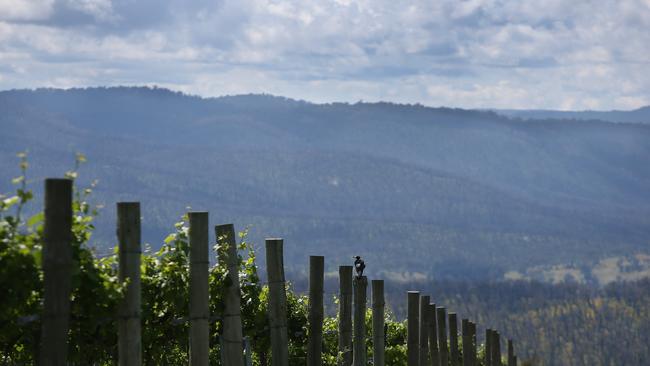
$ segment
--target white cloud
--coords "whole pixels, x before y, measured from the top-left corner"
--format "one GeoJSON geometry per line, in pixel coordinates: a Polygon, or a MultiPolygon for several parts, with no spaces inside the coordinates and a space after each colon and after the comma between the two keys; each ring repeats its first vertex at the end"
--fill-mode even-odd
{"type": "Polygon", "coordinates": [[[111,0],[67,0],[67,4],[70,8],[87,14],[93,16],[96,20],[101,21],[115,22],[118,18],[114,12],[111,0]]]}
{"type": "Polygon", "coordinates": [[[46,19],[51,15],[53,8],[54,0],[0,0],[0,20],[7,20],[30,21],[46,19]]]}
{"type": "Polygon", "coordinates": [[[207,0],[112,0],[84,0],[32,1],[0,0],[0,58],[6,66],[0,88],[78,83],[82,85],[115,84],[159,84],[196,94],[217,95],[229,93],[266,92],[317,101],[346,100],[386,100],[466,107],[611,109],[636,107],[650,103],[650,77],[646,70],[650,64],[650,7],[647,0],[560,1],[522,1],[470,0],[415,1],[408,4],[386,0],[333,1],[207,0]]]}

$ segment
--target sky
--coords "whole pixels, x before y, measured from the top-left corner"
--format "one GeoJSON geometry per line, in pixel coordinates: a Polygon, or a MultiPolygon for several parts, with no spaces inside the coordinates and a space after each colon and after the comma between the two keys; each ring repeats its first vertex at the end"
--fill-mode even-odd
{"type": "Polygon", "coordinates": [[[0,0],[0,90],[19,88],[131,85],[155,85],[201,96],[254,93],[266,93],[316,102],[388,101],[450,107],[585,110],[633,109],[650,104],[650,0],[432,0],[428,1],[372,0],[288,0],[0,0]]]}

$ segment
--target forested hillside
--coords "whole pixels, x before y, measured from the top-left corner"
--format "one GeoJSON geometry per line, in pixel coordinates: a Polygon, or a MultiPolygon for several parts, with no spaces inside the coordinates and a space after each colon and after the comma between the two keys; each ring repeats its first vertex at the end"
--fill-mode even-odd
{"type": "Polygon", "coordinates": [[[609,111],[566,111],[544,110],[496,110],[496,112],[503,115],[523,118],[528,119],[552,119],[575,120],[598,120],[614,122],[633,123],[639,123],[650,124],[650,106],[646,106],[630,111],[621,111],[617,110],[609,111]]]}
{"type": "MultiPolygon", "coordinates": [[[[264,95],[249,95],[209,99],[187,96],[162,89],[138,88],[100,88],[66,90],[8,91],[0,93],[0,168],[7,177],[18,173],[16,152],[28,150],[31,164],[29,178],[39,190],[42,177],[56,175],[72,166],[75,152],[84,152],[90,162],[83,168],[81,180],[99,179],[95,200],[108,206],[101,211],[96,240],[105,248],[114,242],[114,201],[139,199],[143,206],[144,241],[159,244],[169,226],[187,206],[209,210],[214,223],[233,222],[240,228],[251,225],[251,242],[260,244],[265,236],[283,236],[287,242],[287,265],[297,270],[308,254],[323,254],[330,258],[327,269],[349,262],[352,255],[362,254],[372,266],[373,275],[402,280],[411,278],[502,279],[507,273],[525,277],[533,268],[543,273],[556,267],[576,281],[598,282],[593,270],[605,258],[647,254],[650,237],[650,126],[592,121],[512,120],[494,113],[385,103],[315,104],[264,95]]],[[[11,189],[3,179],[0,192],[11,189]]]]}
{"type": "MultiPolygon", "coordinates": [[[[436,281],[413,281],[407,282],[390,281],[386,283],[387,302],[397,317],[403,320],[406,316],[406,290],[419,289],[426,295],[431,295],[431,301],[458,314],[458,318],[476,319],[479,325],[479,341],[483,341],[486,327],[499,329],[504,337],[514,339],[517,351],[522,359],[533,361],[533,365],[581,365],[588,366],[621,365],[647,365],[650,361],[650,312],[647,305],[650,301],[650,280],[645,280],[613,284],[597,289],[589,286],[576,284],[549,284],[525,281],[487,282],[468,282],[448,280],[436,281]]],[[[294,275],[290,276],[297,290],[306,291],[308,285],[306,279],[294,275]]],[[[337,278],[331,278],[326,284],[326,292],[332,299],[336,294],[337,278]]],[[[335,313],[336,307],[330,303],[330,313],[335,313]]]]}
{"type": "Polygon", "coordinates": [[[389,296],[390,303],[397,303],[404,298],[402,289],[406,287],[427,288],[437,301],[458,312],[459,316],[478,320],[479,324],[499,329],[508,337],[516,340],[518,349],[523,358],[535,360],[538,365],[582,365],[586,366],[611,365],[645,365],[650,363],[650,312],[647,305],[650,301],[650,282],[644,281],[611,285],[601,290],[596,290],[576,284],[552,285],[523,282],[495,283],[491,284],[446,282],[432,283],[427,286],[393,286],[394,293],[389,296]]]}

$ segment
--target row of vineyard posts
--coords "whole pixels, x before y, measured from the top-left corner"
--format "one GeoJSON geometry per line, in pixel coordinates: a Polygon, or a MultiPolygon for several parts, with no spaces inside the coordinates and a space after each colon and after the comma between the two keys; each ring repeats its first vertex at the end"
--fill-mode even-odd
{"type": "MultiPolygon", "coordinates": [[[[45,365],[67,365],[67,335],[69,327],[72,260],[71,256],[72,222],[72,181],[67,179],[45,179],[45,191],[44,256],[43,260],[44,282],[44,303],[40,357],[45,365]]],[[[502,366],[500,334],[487,328],[484,357],[481,361],[477,357],[477,343],[476,324],[466,319],[461,320],[462,339],[459,345],[457,315],[430,302],[430,296],[421,296],[418,291],[408,291],[407,296],[408,309],[407,330],[407,354],[409,366],[502,366]]],[[[138,202],[117,202],[119,257],[119,279],[128,282],[125,295],[118,309],[118,365],[142,365],[140,308],[141,304],[140,264],[141,248],[140,207],[138,202]]],[[[210,316],[208,306],[209,228],[207,212],[189,212],[190,265],[189,365],[208,365],[210,316]]],[[[353,276],[353,266],[339,266],[340,288],[338,333],[340,365],[366,366],[368,363],[364,339],[368,281],[366,276],[353,276]]],[[[244,346],[241,321],[239,277],[234,225],[216,225],[217,239],[227,241],[218,259],[227,266],[230,279],[224,298],[223,331],[220,340],[222,364],[230,366],[249,366],[251,362],[249,347],[244,346]]],[[[283,240],[278,238],[266,239],[266,258],[269,293],[268,300],[268,312],[271,347],[271,366],[288,366],[287,301],[283,259],[283,240]]],[[[309,274],[308,343],[307,366],[321,365],[324,309],[324,256],[311,256],[309,274]]],[[[384,366],[384,280],[371,280],[372,312],[373,366],[384,366]]],[[[517,366],[517,359],[514,355],[512,341],[507,341],[507,366],[517,366]]]]}

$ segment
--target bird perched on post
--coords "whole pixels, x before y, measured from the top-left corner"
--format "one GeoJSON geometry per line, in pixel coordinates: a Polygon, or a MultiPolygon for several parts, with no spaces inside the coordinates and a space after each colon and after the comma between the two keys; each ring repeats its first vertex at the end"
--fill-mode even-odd
{"type": "Polygon", "coordinates": [[[365,263],[361,258],[360,256],[355,256],[354,266],[355,269],[357,274],[357,277],[362,277],[364,269],[366,268],[365,263]]]}

